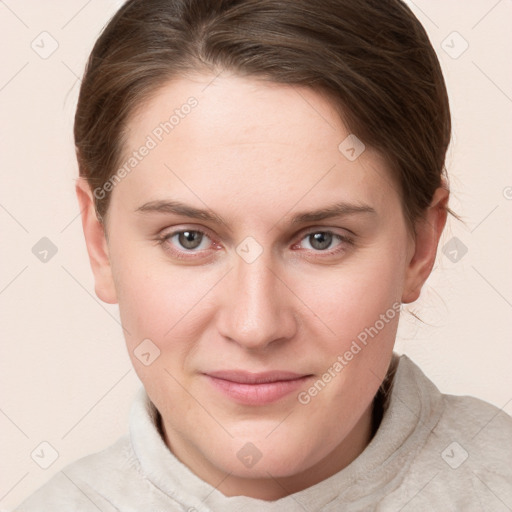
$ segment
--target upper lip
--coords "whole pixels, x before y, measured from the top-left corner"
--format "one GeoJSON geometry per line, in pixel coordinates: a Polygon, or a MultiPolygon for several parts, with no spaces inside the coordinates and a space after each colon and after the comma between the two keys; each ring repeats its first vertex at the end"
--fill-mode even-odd
{"type": "Polygon", "coordinates": [[[225,370],[221,371],[207,372],[206,375],[215,378],[238,383],[247,384],[258,384],[294,380],[310,376],[305,374],[298,374],[293,372],[283,371],[269,371],[257,373],[238,370],[225,370]]]}

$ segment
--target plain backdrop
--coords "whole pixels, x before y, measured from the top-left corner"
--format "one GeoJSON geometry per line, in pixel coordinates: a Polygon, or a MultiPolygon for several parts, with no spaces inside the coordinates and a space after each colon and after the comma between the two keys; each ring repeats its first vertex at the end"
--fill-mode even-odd
{"type": "MultiPolygon", "coordinates": [[[[122,2],[111,0],[0,0],[0,35],[2,64],[0,68],[0,178],[1,267],[0,271],[1,343],[0,441],[2,468],[0,484],[0,508],[9,510],[71,461],[109,445],[126,431],[128,412],[135,390],[140,386],[126,353],[116,307],[101,303],[95,295],[73,188],[77,170],[72,137],[73,117],[84,63],[99,32],[122,2]]],[[[512,2],[508,0],[417,0],[408,2],[428,32],[442,64],[449,91],[453,118],[453,138],[447,162],[452,192],[451,206],[465,222],[450,220],[441,242],[437,263],[419,301],[411,309],[422,317],[423,323],[404,313],[395,350],[409,355],[444,393],[474,395],[512,413],[512,281],[511,277],[512,189],[512,68],[509,61],[512,48],[512,2]]]]}

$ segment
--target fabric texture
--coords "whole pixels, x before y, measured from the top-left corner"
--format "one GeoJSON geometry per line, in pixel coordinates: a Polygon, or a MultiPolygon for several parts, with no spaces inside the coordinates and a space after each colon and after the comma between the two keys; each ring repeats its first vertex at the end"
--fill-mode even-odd
{"type": "Polygon", "coordinates": [[[494,406],[473,397],[462,397],[443,394],[408,357],[394,355],[398,363],[389,397],[378,430],[366,448],[349,466],[327,479],[311,487],[273,502],[239,496],[227,497],[194,474],[174,456],[164,443],[158,429],[158,412],[142,388],[135,398],[130,415],[129,433],[107,449],[74,462],[57,474],[15,510],[19,512],[121,511],[182,512],[261,512],[400,511],[404,512],[439,511],[480,511],[504,512],[512,510],[512,418],[494,406]]]}

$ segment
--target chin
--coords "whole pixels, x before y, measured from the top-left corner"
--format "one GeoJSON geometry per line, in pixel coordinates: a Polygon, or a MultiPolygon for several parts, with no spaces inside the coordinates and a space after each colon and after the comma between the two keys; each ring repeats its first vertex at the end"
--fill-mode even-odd
{"type": "Polygon", "coordinates": [[[295,460],[285,456],[279,457],[262,456],[262,458],[251,467],[246,467],[239,461],[234,462],[231,460],[226,462],[225,467],[223,464],[221,469],[237,478],[252,479],[287,478],[298,474],[308,469],[311,465],[305,464],[304,460],[295,460]]]}

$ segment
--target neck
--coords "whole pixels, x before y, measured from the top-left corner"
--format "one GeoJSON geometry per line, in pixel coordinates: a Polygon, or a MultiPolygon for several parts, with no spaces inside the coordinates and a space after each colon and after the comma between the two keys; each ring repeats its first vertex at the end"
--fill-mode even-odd
{"type": "Polygon", "coordinates": [[[299,473],[285,477],[274,478],[269,473],[269,478],[253,479],[245,478],[225,473],[207,461],[192,447],[173,442],[168,430],[163,426],[163,437],[167,446],[172,447],[171,451],[200,478],[214,487],[227,497],[238,496],[244,496],[267,501],[273,501],[308,488],[330,477],[343,469],[359,456],[369,443],[373,435],[372,423],[373,415],[373,403],[367,409],[346,438],[327,456],[313,466],[299,473]]]}

